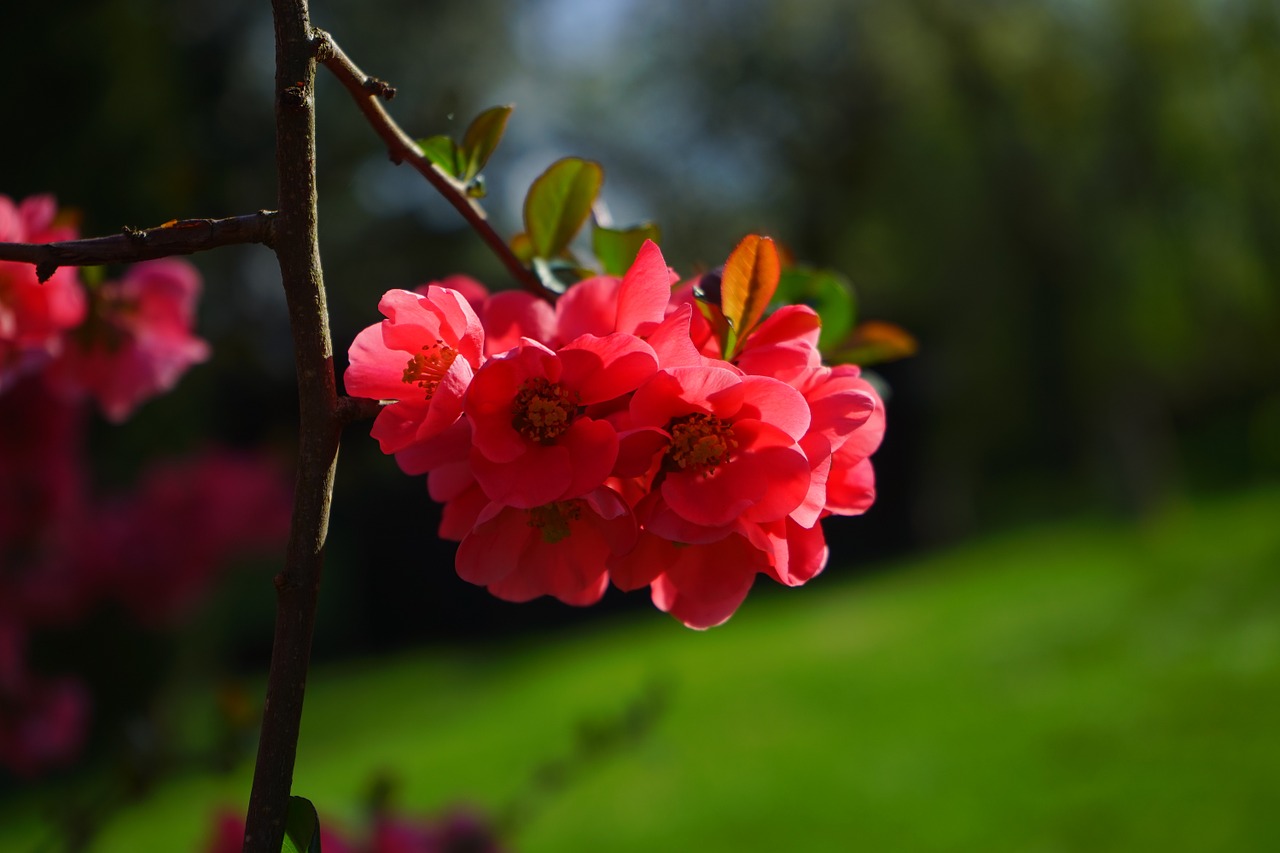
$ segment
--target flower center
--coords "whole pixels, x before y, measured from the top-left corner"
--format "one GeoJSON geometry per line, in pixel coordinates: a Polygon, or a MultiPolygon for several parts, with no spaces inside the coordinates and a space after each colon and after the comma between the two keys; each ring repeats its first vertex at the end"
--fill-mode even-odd
{"type": "Polygon", "coordinates": [[[721,463],[727,461],[738,445],[733,433],[732,426],[714,415],[702,413],[694,413],[672,420],[667,427],[672,439],[666,454],[665,464],[668,470],[688,470],[694,473],[713,473],[721,463]]]}
{"type": "Polygon", "coordinates": [[[542,377],[525,380],[514,401],[512,427],[524,437],[545,445],[551,444],[568,429],[577,413],[576,395],[558,383],[553,383],[542,377]]]}
{"type": "Polygon", "coordinates": [[[549,504],[533,508],[528,510],[528,525],[540,531],[543,542],[547,544],[555,544],[570,536],[569,522],[579,520],[581,516],[581,506],[583,502],[579,500],[568,500],[549,504]]]}
{"type": "Polygon", "coordinates": [[[458,355],[458,351],[444,344],[440,339],[434,343],[423,347],[421,352],[411,356],[402,375],[402,382],[415,385],[424,390],[426,399],[430,400],[453,362],[458,355]]]}

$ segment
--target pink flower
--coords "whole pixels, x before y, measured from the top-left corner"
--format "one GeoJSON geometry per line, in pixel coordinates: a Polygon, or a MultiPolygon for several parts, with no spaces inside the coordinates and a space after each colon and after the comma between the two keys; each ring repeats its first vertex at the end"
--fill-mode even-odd
{"type": "Polygon", "coordinates": [[[392,454],[415,442],[432,438],[451,426],[461,416],[463,396],[483,358],[484,335],[479,318],[460,293],[432,284],[425,295],[402,290],[387,291],[378,307],[387,319],[360,332],[349,349],[350,365],[343,376],[347,392],[354,396],[394,401],[380,412],[371,431],[384,453],[392,454]]]}
{"type": "Polygon", "coordinates": [[[638,252],[636,259],[622,279],[610,276],[597,276],[574,284],[556,301],[555,312],[561,341],[568,341],[585,334],[604,335],[614,332],[625,332],[643,337],[664,318],[671,297],[671,286],[677,278],[667,266],[659,249],[652,241],[646,241],[638,252]]]}
{"type": "Polygon", "coordinates": [[[629,393],[656,371],[656,357],[651,348],[634,336],[617,333],[601,337],[585,335],[555,352],[530,340],[501,357],[491,359],[477,372],[466,397],[465,411],[473,426],[472,470],[483,491],[495,502],[528,509],[583,495],[601,485],[610,473],[617,456],[618,436],[612,423],[592,416],[590,407],[629,393]]]}
{"type": "Polygon", "coordinates": [[[770,554],[769,565],[764,571],[773,579],[786,586],[799,586],[821,573],[827,563],[829,552],[821,525],[816,523],[806,528],[789,517],[781,520],[760,525],[752,532],[752,538],[770,554]]]}
{"type": "Polygon", "coordinates": [[[549,594],[570,605],[589,605],[599,600],[607,587],[606,560],[627,552],[635,542],[636,526],[629,507],[614,491],[602,486],[578,498],[526,509],[491,503],[481,512],[473,528],[459,546],[455,564],[460,577],[468,582],[487,587],[492,594],[507,601],[525,601],[549,594]]]}
{"type": "Polygon", "coordinates": [[[812,308],[802,305],[787,305],[779,308],[752,331],[733,362],[746,373],[769,376],[793,384],[800,375],[818,368],[821,364],[821,356],[817,348],[821,320],[812,308]]]}
{"type": "Polygon", "coordinates": [[[629,591],[650,583],[653,604],[691,628],[704,629],[721,624],[731,616],[745,599],[757,574],[769,569],[769,555],[739,533],[731,533],[714,542],[702,544],[678,544],[648,532],[642,532],[635,548],[628,553],[610,560],[609,571],[613,583],[621,589],[629,591]]]}
{"type": "Polygon", "coordinates": [[[94,396],[108,419],[120,423],[143,401],[171,389],[190,366],[208,359],[210,350],[206,342],[192,334],[195,310],[201,283],[197,270],[187,261],[169,258],[133,265],[120,281],[108,281],[90,290],[90,311],[86,322],[69,335],[62,353],[50,367],[50,378],[55,387],[74,393],[94,396]]]}
{"type": "Polygon", "coordinates": [[[482,511],[487,507],[490,501],[476,481],[465,454],[461,459],[434,466],[428,473],[428,491],[432,499],[443,505],[441,521],[438,534],[442,539],[461,542],[473,528],[482,511]]]}
{"type": "Polygon", "coordinates": [[[805,370],[792,379],[805,396],[811,412],[811,426],[800,443],[810,461],[812,475],[809,492],[804,502],[790,516],[804,527],[812,527],[823,514],[835,512],[841,504],[830,504],[831,489],[840,490],[849,468],[865,459],[878,445],[883,429],[883,404],[874,388],[860,376],[860,370],[854,365],[840,365],[834,368],[822,366],[805,370]],[[834,485],[832,479],[833,468],[835,472],[834,485]]]}
{"type": "MultiPolygon", "coordinates": [[[[33,264],[0,261],[0,391],[9,384],[13,377],[34,367],[58,350],[62,333],[80,323],[85,314],[85,299],[76,268],[61,267],[44,283],[39,282],[33,264]]],[[[76,238],[75,229],[55,226],[56,204],[51,195],[31,196],[16,206],[8,196],[0,195],[0,242],[44,243],[76,238]]]]}
{"type": "Polygon", "coordinates": [[[816,380],[804,390],[814,416],[815,429],[806,438],[806,449],[816,443],[820,434],[822,447],[829,447],[831,461],[824,488],[823,512],[841,515],[857,515],[866,511],[875,500],[874,471],[869,457],[877,450],[883,438],[885,427],[885,407],[874,387],[860,376],[859,368],[853,365],[839,365],[831,369],[824,368],[815,374],[816,380]]]}
{"type": "MultiPolygon", "coordinates": [[[[498,355],[518,345],[524,336],[549,345],[556,339],[556,323],[555,312],[550,304],[526,291],[512,290],[491,294],[484,285],[465,275],[451,275],[437,283],[441,286],[459,291],[480,319],[484,334],[484,356],[498,355]]],[[[431,285],[425,285],[414,290],[425,295],[431,285]]]]}
{"type": "MultiPolygon", "coordinates": [[[[653,487],[659,499],[640,517],[647,530],[679,542],[689,533],[662,523],[664,508],[695,527],[723,528],[739,519],[758,522],[780,519],[799,506],[809,489],[810,465],[797,443],[811,423],[808,407],[799,392],[784,383],[767,377],[745,376],[727,367],[672,367],[659,372],[636,391],[629,404],[633,427],[623,443],[659,448],[653,487]]],[[[637,457],[627,446],[625,456],[631,462],[637,457]]]]}

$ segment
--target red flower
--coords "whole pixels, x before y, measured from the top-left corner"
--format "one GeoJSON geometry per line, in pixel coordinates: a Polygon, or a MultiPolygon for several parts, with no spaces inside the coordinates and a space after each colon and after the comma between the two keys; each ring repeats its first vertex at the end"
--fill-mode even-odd
{"type": "MultiPolygon", "coordinates": [[[[795,389],[769,377],[745,376],[727,367],[676,367],[662,370],[637,390],[629,407],[634,429],[626,435],[626,443],[657,444],[661,451],[653,485],[663,504],[677,516],[696,526],[719,528],[739,520],[768,521],[780,519],[799,506],[809,489],[810,465],[797,443],[811,423],[807,404],[795,389]]],[[[648,530],[684,542],[654,524],[662,517],[656,504],[641,520],[648,530]]]]}
{"type": "Polygon", "coordinates": [[[597,602],[607,588],[606,560],[632,549],[637,531],[629,507],[615,492],[602,486],[580,497],[527,509],[491,503],[480,513],[475,526],[458,547],[456,565],[459,576],[471,583],[486,586],[493,595],[508,601],[525,601],[548,594],[568,604],[585,605],[597,602]]]}
{"type": "Polygon", "coordinates": [[[714,542],[703,544],[679,544],[648,532],[641,532],[635,548],[625,555],[610,560],[609,571],[613,584],[627,591],[650,583],[653,604],[691,628],[704,629],[724,623],[745,599],[758,573],[769,569],[769,555],[736,531],[714,542]]]}
{"type": "Polygon", "coordinates": [[[677,278],[667,266],[659,249],[652,241],[645,241],[638,253],[636,259],[622,279],[611,276],[598,276],[573,284],[556,302],[555,313],[561,341],[568,341],[585,334],[604,335],[614,332],[623,332],[643,336],[664,319],[671,296],[671,286],[677,278]]]}
{"type": "Polygon", "coordinates": [[[350,365],[343,376],[347,392],[355,396],[394,401],[380,412],[371,431],[384,453],[393,454],[412,443],[436,436],[453,424],[461,414],[463,396],[483,358],[484,335],[478,316],[459,292],[432,284],[425,295],[402,290],[387,291],[378,307],[387,319],[360,332],[349,349],[350,365]]]}
{"type": "Polygon", "coordinates": [[[618,435],[612,423],[592,416],[589,408],[630,392],[656,371],[656,357],[651,348],[634,336],[619,333],[600,337],[585,335],[555,352],[530,340],[501,357],[491,359],[477,372],[466,397],[465,411],[473,427],[473,448],[470,455],[473,473],[486,494],[495,502],[527,509],[580,496],[601,485],[612,470],[617,455],[618,435]]]}

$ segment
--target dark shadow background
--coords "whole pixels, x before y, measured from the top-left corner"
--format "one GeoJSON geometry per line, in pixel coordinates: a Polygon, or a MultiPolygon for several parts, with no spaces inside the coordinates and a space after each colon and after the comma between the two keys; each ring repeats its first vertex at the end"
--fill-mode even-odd
{"type": "MultiPolygon", "coordinates": [[[[472,115],[497,102],[518,106],[488,173],[488,209],[502,234],[515,233],[524,189],[540,170],[567,153],[599,159],[607,168],[604,196],[617,221],[659,220],[668,261],[685,273],[719,264],[744,232],[771,233],[801,258],[845,272],[856,284],[862,317],[895,320],[921,340],[920,355],[879,371],[890,387],[888,440],[877,458],[881,498],[866,518],[829,522],[833,575],[869,570],[880,558],[1034,520],[1090,510],[1139,516],[1187,494],[1234,489],[1280,474],[1280,12],[1271,0],[983,0],[713,0],[698,4],[628,0],[471,0],[467,3],[316,1],[312,15],[365,70],[399,87],[390,110],[413,136],[462,131],[472,115]]],[[[274,206],[271,27],[267,2],[167,3],[154,0],[71,0],[6,9],[0,57],[0,191],[15,198],[46,191],[82,211],[85,236],[184,217],[234,215],[274,206]]],[[[580,612],[552,602],[509,606],[456,579],[422,480],[403,477],[359,425],[342,449],[317,656],[347,655],[415,642],[554,628],[647,601],[611,593],[604,607],[580,612]]],[[[93,445],[103,485],[128,484],[143,459],[216,441],[291,450],[296,406],[286,318],[272,255],[257,247],[199,256],[207,287],[199,323],[216,356],[121,427],[99,426],[93,445]]],[[[380,293],[462,271],[504,288],[501,266],[413,171],[394,167],[343,91],[322,72],[318,94],[322,245],[339,363],[355,332],[376,320],[380,293]]],[[[270,602],[226,608],[242,664],[260,662],[270,638],[270,602]]],[[[234,594],[266,599],[260,574],[234,594]]]]}

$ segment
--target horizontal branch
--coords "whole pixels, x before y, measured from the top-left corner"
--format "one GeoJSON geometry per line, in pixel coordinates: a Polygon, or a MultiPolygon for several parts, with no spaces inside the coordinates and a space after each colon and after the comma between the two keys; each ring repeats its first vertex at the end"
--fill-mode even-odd
{"type": "Polygon", "coordinates": [[[274,241],[275,212],[261,211],[251,214],[220,219],[193,219],[173,220],[156,227],[145,229],[124,228],[119,235],[46,243],[0,243],[0,260],[34,263],[39,281],[47,281],[61,266],[89,266],[110,263],[131,263],[169,256],[189,254],[230,245],[256,243],[271,246],[274,241]]]}
{"type": "Polygon", "coordinates": [[[521,286],[548,301],[554,301],[556,294],[546,288],[532,271],[526,267],[489,223],[483,210],[460,183],[437,168],[422,152],[419,146],[395,121],[386,111],[379,98],[390,100],[395,94],[395,88],[380,80],[365,74],[341,49],[326,31],[313,30],[316,42],[317,60],[334,74],[351,95],[374,130],[387,146],[390,159],[396,164],[407,163],[424,176],[441,195],[456,209],[487,244],[521,286]]]}

